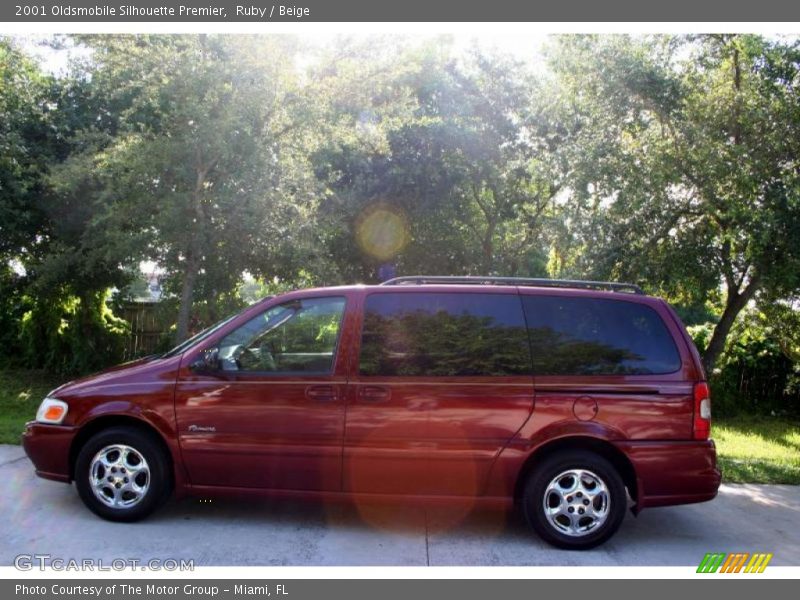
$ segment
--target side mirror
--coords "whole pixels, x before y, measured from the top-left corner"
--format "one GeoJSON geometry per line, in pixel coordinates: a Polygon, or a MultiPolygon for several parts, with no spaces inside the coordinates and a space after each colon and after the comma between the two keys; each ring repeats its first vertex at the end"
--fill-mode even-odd
{"type": "Polygon", "coordinates": [[[221,370],[221,362],[219,356],[219,352],[218,348],[211,348],[203,351],[189,366],[190,370],[199,373],[213,373],[221,370]]]}

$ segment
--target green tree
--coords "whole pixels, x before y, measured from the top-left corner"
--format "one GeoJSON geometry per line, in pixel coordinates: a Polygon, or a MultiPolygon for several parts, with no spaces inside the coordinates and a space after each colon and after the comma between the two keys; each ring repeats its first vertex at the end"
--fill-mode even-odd
{"type": "Polygon", "coordinates": [[[290,142],[296,141],[298,102],[293,40],[284,37],[224,36],[193,36],[93,36],[80,38],[95,51],[88,71],[94,86],[102,90],[120,107],[119,128],[111,144],[92,156],[93,164],[112,179],[105,188],[124,208],[139,231],[150,237],[145,254],[165,267],[179,299],[176,336],[179,341],[187,336],[194,303],[212,303],[217,296],[235,287],[244,271],[269,260],[274,238],[289,227],[285,217],[292,216],[293,189],[285,170],[292,171],[290,142]]]}
{"type": "Polygon", "coordinates": [[[360,219],[376,203],[402,215],[407,223],[406,242],[391,259],[402,271],[411,272],[532,274],[544,270],[543,222],[551,215],[554,197],[560,189],[559,132],[547,116],[544,87],[532,78],[523,65],[503,56],[473,52],[461,61],[452,55],[446,43],[438,41],[422,47],[405,49],[399,61],[396,55],[366,62],[366,79],[375,91],[362,105],[348,106],[351,135],[345,138],[337,137],[313,157],[317,171],[329,187],[335,233],[330,239],[332,255],[358,267],[357,277],[373,277],[375,266],[388,257],[372,255],[358,244],[360,219]]]}
{"type": "Polygon", "coordinates": [[[800,56],[797,43],[738,36],[721,36],[635,38],[615,36],[561,37],[552,55],[570,117],[566,124],[571,133],[572,245],[578,245],[581,256],[574,268],[595,276],[632,278],[683,303],[696,305],[719,295],[723,310],[703,355],[706,367],[711,371],[739,312],[752,300],[763,304],[789,295],[800,286],[800,198],[798,194],[798,136],[800,124],[800,56]]]}
{"type": "Polygon", "coordinates": [[[106,289],[119,280],[117,265],[108,260],[109,247],[102,242],[106,230],[92,227],[96,206],[93,197],[67,197],[54,188],[54,172],[74,148],[69,131],[76,117],[86,120],[86,110],[72,111],[65,83],[41,72],[37,64],[7,40],[0,40],[0,218],[0,259],[2,263],[0,311],[2,328],[2,350],[13,362],[71,373],[93,369],[121,358],[118,344],[120,326],[107,311],[105,305],[106,289]],[[60,351],[69,346],[69,357],[60,351]]]}
{"type": "Polygon", "coordinates": [[[24,312],[22,300],[27,279],[10,267],[10,261],[17,261],[17,270],[21,264],[21,254],[33,252],[39,227],[44,217],[36,207],[35,200],[43,188],[43,164],[51,153],[51,146],[47,120],[48,80],[39,70],[36,64],[15,47],[10,39],[0,38],[0,346],[8,356],[19,356],[19,322],[24,312]]]}
{"type": "Polygon", "coordinates": [[[20,258],[21,252],[32,252],[44,218],[37,204],[37,199],[43,191],[48,162],[54,158],[54,137],[51,132],[50,119],[53,81],[41,72],[35,62],[14,46],[11,40],[0,37],[0,262],[20,258]]]}

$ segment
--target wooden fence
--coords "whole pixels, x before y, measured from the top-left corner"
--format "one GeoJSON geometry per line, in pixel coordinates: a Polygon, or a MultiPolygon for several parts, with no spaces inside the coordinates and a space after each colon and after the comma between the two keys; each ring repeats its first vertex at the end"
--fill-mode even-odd
{"type": "Polygon", "coordinates": [[[126,344],[125,355],[126,360],[154,353],[162,336],[165,332],[165,328],[160,318],[155,302],[136,302],[123,305],[121,317],[130,323],[131,332],[126,344]]]}

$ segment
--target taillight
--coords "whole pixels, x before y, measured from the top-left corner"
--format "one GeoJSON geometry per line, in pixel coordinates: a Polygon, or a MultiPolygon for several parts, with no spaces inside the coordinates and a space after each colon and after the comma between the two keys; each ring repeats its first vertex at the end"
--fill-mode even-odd
{"type": "Polygon", "coordinates": [[[709,439],[710,435],[711,411],[711,402],[708,384],[704,382],[695,383],[694,390],[694,424],[693,429],[694,439],[703,440],[709,439]]]}

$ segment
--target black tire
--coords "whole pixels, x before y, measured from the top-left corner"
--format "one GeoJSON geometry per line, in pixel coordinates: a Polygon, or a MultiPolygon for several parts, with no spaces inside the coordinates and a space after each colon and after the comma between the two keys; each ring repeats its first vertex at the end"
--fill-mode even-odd
{"type": "MultiPolygon", "coordinates": [[[[618,472],[608,460],[594,453],[576,450],[555,454],[544,459],[530,474],[525,484],[522,499],[522,509],[526,521],[541,538],[550,544],[562,549],[581,550],[593,548],[607,541],[617,530],[623,521],[627,507],[627,495],[623,481],[618,472]],[[592,484],[597,485],[590,476],[595,475],[606,488],[607,508],[604,519],[578,516],[577,510],[589,510],[582,506],[589,498],[582,493],[580,498],[577,492],[559,500],[559,492],[548,493],[548,502],[554,507],[574,508],[572,513],[558,517],[559,521],[555,522],[545,512],[545,493],[555,478],[572,470],[581,470],[591,472],[587,476],[590,492],[592,484]],[[571,528],[567,523],[575,522],[580,529],[586,529],[570,536],[562,530],[571,528]]],[[[603,506],[603,493],[589,502],[592,508],[603,506]]],[[[567,475],[560,483],[571,481],[567,475]]]]}
{"type": "MultiPolygon", "coordinates": [[[[131,522],[139,520],[147,516],[169,497],[171,490],[171,477],[170,464],[162,445],[154,435],[133,427],[119,426],[106,429],[96,434],[85,443],[78,454],[75,465],[75,481],[78,494],[86,506],[97,515],[108,520],[122,522],[131,522]],[[123,472],[124,467],[114,467],[115,472],[106,471],[106,467],[98,466],[98,472],[93,473],[92,468],[93,463],[100,452],[113,446],[123,446],[132,449],[133,453],[128,453],[128,461],[137,461],[137,455],[144,459],[147,468],[132,472],[130,467],[123,472]],[[109,501],[105,502],[95,494],[92,483],[92,477],[102,473],[98,480],[106,480],[107,475],[119,483],[122,490],[114,492],[115,483],[110,483],[97,493],[105,494],[109,501]],[[146,491],[140,494],[133,491],[124,491],[129,478],[121,479],[136,472],[135,483],[146,491]],[[109,504],[114,493],[119,493],[121,502],[128,505],[114,506],[109,504]]],[[[112,450],[104,456],[112,458],[116,456],[112,450]]],[[[134,468],[143,463],[131,462],[134,468]]]]}

